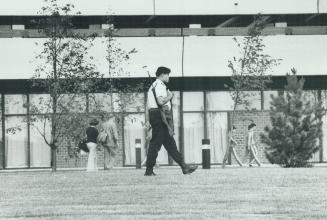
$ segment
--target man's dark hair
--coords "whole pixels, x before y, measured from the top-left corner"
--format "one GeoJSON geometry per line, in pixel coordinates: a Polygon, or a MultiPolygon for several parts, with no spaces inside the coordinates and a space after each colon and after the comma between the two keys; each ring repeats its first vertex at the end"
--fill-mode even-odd
{"type": "Polygon", "coordinates": [[[156,72],[156,76],[158,77],[163,74],[168,74],[172,71],[170,69],[166,67],[161,66],[159,67],[158,68],[156,72]]]}
{"type": "Polygon", "coordinates": [[[92,126],[95,126],[99,124],[99,121],[98,120],[94,118],[93,120],[92,118],[89,124],[92,126]]]}
{"type": "Polygon", "coordinates": [[[248,131],[249,130],[254,127],[256,126],[256,124],[252,122],[248,127],[248,131]]]}

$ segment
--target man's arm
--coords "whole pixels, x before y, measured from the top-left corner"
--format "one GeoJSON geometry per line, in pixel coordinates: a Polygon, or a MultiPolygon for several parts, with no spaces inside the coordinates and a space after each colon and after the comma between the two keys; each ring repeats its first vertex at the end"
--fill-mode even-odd
{"type": "Polygon", "coordinates": [[[167,91],[167,97],[160,96],[157,98],[158,100],[159,105],[163,106],[164,105],[170,101],[173,97],[173,93],[168,90],[167,91]]]}
{"type": "Polygon", "coordinates": [[[237,145],[237,144],[236,140],[232,137],[231,136],[230,141],[236,145],[237,145]]]}
{"type": "Polygon", "coordinates": [[[118,144],[118,138],[119,140],[118,134],[117,127],[115,123],[114,122],[111,126],[111,130],[113,135],[113,137],[115,144],[118,144]]]}

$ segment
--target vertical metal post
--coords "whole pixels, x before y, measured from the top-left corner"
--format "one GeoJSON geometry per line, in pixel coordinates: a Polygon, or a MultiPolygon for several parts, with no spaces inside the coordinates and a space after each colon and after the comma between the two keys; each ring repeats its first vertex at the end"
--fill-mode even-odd
{"type": "Polygon", "coordinates": [[[202,139],[202,168],[205,169],[210,169],[210,158],[211,160],[210,155],[210,139],[202,139]]]}
{"type": "Polygon", "coordinates": [[[136,169],[141,169],[141,162],[142,164],[141,157],[141,139],[135,139],[135,149],[136,165],[136,169]]]}

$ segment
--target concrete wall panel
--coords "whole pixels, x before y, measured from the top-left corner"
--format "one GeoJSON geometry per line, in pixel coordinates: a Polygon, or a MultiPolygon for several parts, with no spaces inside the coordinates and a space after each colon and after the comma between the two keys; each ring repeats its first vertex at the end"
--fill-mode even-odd
{"type": "Polygon", "coordinates": [[[200,15],[241,14],[288,14],[317,13],[317,1],[315,0],[246,0],[233,0],[235,1],[227,0],[177,0],[155,0],[155,11],[156,15],[200,15]]]}
{"type": "MultiPolygon", "coordinates": [[[[75,5],[76,11],[80,11],[83,15],[104,15],[108,14],[123,15],[153,15],[154,13],[153,0],[95,0],[91,1],[83,0],[69,0],[71,1],[63,0],[57,1],[61,4],[67,3],[71,3],[75,5]]],[[[6,0],[5,3],[2,3],[0,9],[0,15],[36,15],[40,8],[45,5],[43,0],[6,0]]]]}
{"type": "MultiPolygon", "coordinates": [[[[127,77],[148,77],[147,70],[151,76],[155,76],[155,71],[158,66],[162,65],[170,67],[172,70],[171,76],[182,76],[182,37],[127,37],[125,38],[117,38],[114,44],[125,51],[130,51],[135,48],[137,52],[133,54],[131,54],[130,59],[125,62],[118,62],[112,76],[127,77]]],[[[41,46],[45,39],[31,38],[0,38],[0,79],[26,79],[32,77],[34,70],[36,67],[35,57],[41,50],[41,46]],[[37,41],[38,45],[35,44],[37,41]]],[[[109,71],[108,64],[106,60],[106,40],[103,38],[97,38],[94,43],[94,47],[90,51],[90,55],[94,56],[94,61],[99,71],[106,74],[107,78],[109,75],[109,71]]]]}
{"type": "MultiPolygon", "coordinates": [[[[326,0],[270,0],[214,0],[128,0],[93,0],[92,2],[84,0],[71,0],[70,2],[76,6],[76,10],[81,12],[84,15],[104,15],[109,13],[119,15],[154,15],[154,13],[157,15],[209,15],[232,14],[255,14],[259,13],[266,14],[288,14],[317,13],[319,5],[320,7],[320,13],[326,13],[327,9],[327,5],[326,0]]],[[[28,4],[26,0],[6,0],[5,3],[2,3],[0,9],[0,15],[36,15],[38,10],[44,5],[43,0],[28,0],[28,4]]],[[[68,2],[65,0],[59,0],[59,2],[68,2]]]]}
{"type": "MultiPolygon", "coordinates": [[[[305,75],[323,75],[327,74],[327,55],[325,52],[327,49],[327,35],[300,35],[294,36],[286,35],[266,36],[264,41],[266,45],[265,53],[266,53],[275,58],[283,59],[280,65],[274,68],[273,75],[284,75],[293,67],[298,70],[298,74],[305,75]]],[[[241,54],[231,36],[207,37],[196,37],[193,36],[185,38],[184,59],[184,76],[226,76],[231,75],[231,70],[227,67],[228,63],[228,60],[232,60],[234,56],[238,58],[241,54]]]]}

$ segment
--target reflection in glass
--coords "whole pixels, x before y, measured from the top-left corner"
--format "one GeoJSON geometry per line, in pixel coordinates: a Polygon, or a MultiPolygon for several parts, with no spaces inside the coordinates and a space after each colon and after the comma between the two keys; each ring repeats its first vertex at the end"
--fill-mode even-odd
{"type": "Polygon", "coordinates": [[[202,159],[202,150],[201,148],[202,142],[203,137],[204,139],[203,114],[199,113],[184,113],[183,118],[184,116],[184,157],[186,162],[189,163],[201,163],[202,159]]]}
{"type": "Polygon", "coordinates": [[[144,99],[144,93],[129,93],[117,94],[117,92],[114,96],[114,107],[115,111],[134,112],[144,112],[144,108],[145,104],[144,99]]]}
{"type": "Polygon", "coordinates": [[[307,90],[303,91],[303,92],[305,96],[305,100],[310,102],[313,105],[317,103],[318,103],[318,91],[314,90],[307,90]]]}
{"type": "Polygon", "coordinates": [[[49,94],[30,94],[29,98],[30,104],[30,114],[37,114],[48,113],[52,112],[52,102],[51,98],[49,94]]]}
{"type": "Polygon", "coordinates": [[[273,97],[277,97],[278,95],[278,91],[264,91],[263,95],[264,97],[264,110],[270,110],[272,98],[271,99],[271,95],[273,95],[273,97]]]}
{"type": "Polygon", "coordinates": [[[208,135],[210,140],[211,152],[211,162],[214,163],[222,163],[225,152],[226,152],[228,139],[227,135],[228,129],[228,122],[227,113],[208,113],[207,117],[208,129],[208,135]]]}
{"type": "Polygon", "coordinates": [[[208,110],[211,111],[224,111],[233,110],[234,102],[231,97],[230,92],[207,92],[206,96],[207,100],[208,110]]]}
{"type": "Polygon", "coordinates": [[[102,93],[95,93],[89,95],[89,111],[92,112],[99,110],[106,112],[112,112],[112,102],[111,104],[112,97],[111,99],[112,94],[102,93]]]}
{"type": "Polygon", "coordinates": [[[204,92],[183,92],[183,110],[186,111],[202,111],[204,110],[203,93],[204,92]]]}
{"type": "Polygon", "coordinates": [[[323,146],[323,161],[326,162],[327,160],[327,117],[325,114],[322,119],[323,125],[322,124],[323,136],[322,140],[323,146]]]}
{"type": "MultiPolygon", "coordinates": [[[[2,155],[4,154],[3,150],[3,146],[2,131],[2,117],[0,117],[0,153],[1,151],[0,157],[1,155],[0,162],[0,168],[3,168],[3,159],[2,155]]],[[[0,95],[0,106],[1,106],[2,99],[1,97],[1,93],[0,95]]],[[[2,108],[0,107],[0,115],[2,114],[1,111],[2,113],[2,108]]]]}
{"type": "Polygon", "coordinates": [[[58,112],[62,113],[77,112],[79,113],[87,111],[86,110],[86,97],[85,95],[71,94],[62,94],[58,99],[58,112]]]}
{"type": "Polygon", "coordinates": [[[6,129],[5,143],[6,161],[6,168],[22,168],[28,166],[28,148],[27,141],[28,143],[27,132],[27,125],[24,121],[24,117],[22,116],[19,117],[14,116],[6,117],[5,121],[6,129]]]}
{"type": "MultiPolygon", "coordinates": [[[[174,138],[178,149],[180,149],[179,144],[180,140],[180,131],[179,133],[180,125],[180,92],[173,92],[174,96],[172,103],[173,105],[173,111],[174,127],[174,131],[175,133],[174,138]]],[[[167,154],[167,158],[169,156],[164,148],[165,147],[162,147],[164,152],[167,154]]],[[[172,163],[177,164],[175,161],[172,163]]]]}
{"type": "Polygon", "coordinates": [[[50,121],[42,117],[36,117],[38,118],[34,118],[33,122],[31,123],[30,130],[30,166],[33,167],[50,167],[51,165],[51,150],[49,146],[45,143],[44,136],[48,142],[49,141],[51,137],[51,125],[50,121]]]}
{"type": "Polygon", "coordinates": [[[250,104],[247,106],[243,104],[237,106],[237,110],[260,110],[261,108],[261,93],[258,91],[248,91],[243,93],[246,94],[246,98],[244,100],[248,102],[250,104]]]}
{"type": "Polygon", "coordinates": [[[27,112],[27,110],[26,105],[27,99],[26,95],[5,95],[5,114],[26,114],[27,112]]]}
{"type": "MultiPolygon", "coordinates": [[[[136,164],[135,155],[135,139],[141,139],[141,145],[144,146],[145,142],[145,132],[144,123],[145,119],[144,118],[144,114],[130,114],[124,117],[124,135],[125,165],[134,165],[136,164]]],[[[145,147],[142,147],[141,151],[142,157],[142,162],[145,157],[146,153],[145,151],[145,147]]]]}

